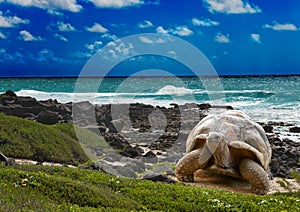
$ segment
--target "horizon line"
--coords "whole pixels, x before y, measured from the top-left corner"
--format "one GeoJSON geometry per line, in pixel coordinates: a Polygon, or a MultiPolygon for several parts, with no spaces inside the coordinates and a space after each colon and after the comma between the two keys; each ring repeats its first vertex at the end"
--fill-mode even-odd
{"type": "Polygon", "coordinates": [[[168,77],[173,78],[175,77],[184,78],[202,77],[207,78],[214,78],[219,77],[228,78],[233,77],[231,78],[236,78],[257,77],[285,77],[296,76],[300,76],[300,74],[236,74],[232,75],[228,74],[223,74],[225,75],[203,75],[199,76],[195,75],[180,75],[176,76],[168,75],[154,75],[136,76],[138,75],[133,76],[129,75],[109,76],[95,76],[97,75],[85,76],[59,75],[41,75],[37,76],[33,75],[23,76],[0,76],[0,79],[5,79],[5,78],[9,79],[16,78],[25,78],[23,79],[30,78],[126,78],[130,77],[135,78],[157,78],[161,77],[168,78],[168,77]]]}

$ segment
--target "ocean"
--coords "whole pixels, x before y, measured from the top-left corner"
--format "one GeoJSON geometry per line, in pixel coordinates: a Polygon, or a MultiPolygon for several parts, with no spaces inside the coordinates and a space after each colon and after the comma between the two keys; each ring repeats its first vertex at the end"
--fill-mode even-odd
{"type": "Polygon", "coordinates": [[[197,103],[209,103],[213,105],[228,105],[245,112],[254,120],[260,122],[266,122],[270,121],[279,122],[288,122],[300,126],[300,76],[257,76],[255,77],[180,77],[139,77],[117,78],[9,78],[0,78],[0,93],[4,92],[9,89],[15,91],[17,95],[34,97],[39,100],[56,99],[60,102],[89,101],[95,104],[141,103],[168,107],[172,103],[182,104],[194,102],[197,103]]]}

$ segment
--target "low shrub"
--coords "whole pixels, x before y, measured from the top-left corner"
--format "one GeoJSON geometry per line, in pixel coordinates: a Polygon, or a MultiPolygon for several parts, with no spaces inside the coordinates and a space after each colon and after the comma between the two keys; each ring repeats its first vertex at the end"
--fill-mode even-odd
{"type": "Polygon", "coordinates": [[[231,192],[191,186],[186,186],[180,183],[168,184],[134,179],[122,178],[99,172],[90,170],[83,170],[75,168],[31,165],[15,165],[11,167],[0,166],[0,191],[2,195],[0,202],[0,210],[9,211],[31,210],[38,211],[101,211],[105,210],[112,211],[141,211],[145,210],[154,211],[299,211],[300,207],[300,192],[259,196],[252,194],[243,194],[231,192]],[[15,200],[18,204],[12,204],[15,200]]]}
{"type": "MultiPolygon", "coordinates": [[[[0,148],[3,153],[9,157],[27,159],[36,160],[41,162],[46,161],[78,165],[76,164],[87,162],[89,159],[83,150],[82,147],[78,141],[72,124],[43,125],[43,124],[11,116],[7,116],[1,113],[0,114],[0,140],[5,142],[0,142],[0,148]]],[[[93,133],[84,129],[80,129],[88,137],[92,137],[93,133]]]]}

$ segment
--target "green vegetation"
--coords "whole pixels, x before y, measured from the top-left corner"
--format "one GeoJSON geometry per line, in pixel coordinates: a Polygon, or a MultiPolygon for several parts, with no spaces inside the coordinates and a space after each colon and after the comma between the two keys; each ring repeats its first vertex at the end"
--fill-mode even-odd
{"type": "Polygon", "coordinates": [[[292,177],[295,178],[298,183],[300,183],[300,172],[297,172],[295,171],[291,173],[292,177]]]}
{"type": "MultiPolygon", "coordinates": [[[[105,211],[235,211],[300,211],[300,192],[280,193],[263,196],[259,196],[252,194],[244,194],[197,187],[187,186],[180,183],[170,184],[116,177],[96,171],[65,167],[32,165],[21,165],[5,166],[0,163],[0,211],[105,211]]],[[[110,151],[109,146],[97,135],[87,130],[68,124],[60,124],[49,126],[18,118],[0,114],[0,149],[8,156],[17,158],[36,159],[63,163],[80,164],[87,162],[90,148],[100,147],[110,151]]],[[[293,176],[300,182],[300,174],[295,172],[293,176]]],[[[158,165],[166,165],[163,163],[158,165]]]]}
{"type": "Polygon", "coordinates": [[[277,183],[283,188],[288,189],[290,185],[290,184],[287,180],[283,178],[284,179],[277,180],[277,183]]]}
{"type": "Polygon", "coordinates": [[[171,184],[166,184],[154,182],[124,178],[120,178],[95,171],[78,169],[63,167],[28,165],[17,165],[9,167],[0,166],[0,211],[26,211],[30,210],[39,211],[101,211],[105,209],[112,211],[136,211],[140,210],[175,211],[255,211],[299,211],[300,207],[300,191],[294,193],[278,194],[264,196],[260,196],[249,194],[243,194],[189,186],[185,186],[181,183],[171,184]]]}
{"type": "MultiPolygon", "coordinates": [[[[0,144],[0,148],[3,153],[9,157],[27,159],[42,161],[47,161],[77,165],[77,164],[85,162],[89,160],[78,141],[72,124],[45,125],[35,122],[12,116],[7,116],[1,113],[0,114],[0,140],[6,140],[0,144]]],[[[94,139],[96,135],[88,130],[81,129],[81,134],[94,139]]]]}

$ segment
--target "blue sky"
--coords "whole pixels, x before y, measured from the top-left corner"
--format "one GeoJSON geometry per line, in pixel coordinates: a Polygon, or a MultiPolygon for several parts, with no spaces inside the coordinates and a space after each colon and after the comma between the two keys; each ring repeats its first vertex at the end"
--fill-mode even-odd
{"type": "MultiPolygon", "coordinates": [[[[270,1],[254,0],[196,0],[184,1],[162,0],[13,0],[0,0],[0,76],[77,76],[90,57],[107,45],[112,47],[109,52],[112,57],[116,57],[116,52],[128,55],[136,47],[116,44],[117,40],[127,36],[149,33],[169,34],[189,42],[203,52],[212,64],[219,75],[295,74],[300,74],[300,0],[285,0],[270,1]]],[[[176,68],[176,63],[167,62],[163,63],[160,58],[152,58],[149,63],[154,64],[155,68],[166,69],[172,67],[176,68]]],[[[130,74],[130,65],[118,65],[120,75],[130,74]]],[[[138,36],[141,42],[151,45],[154,41],[138,36]]],[[[183,67],[181,75],[186,75],[183,67]]],[[[139,68],[143,69],[144,61],[139,68]]]]}

